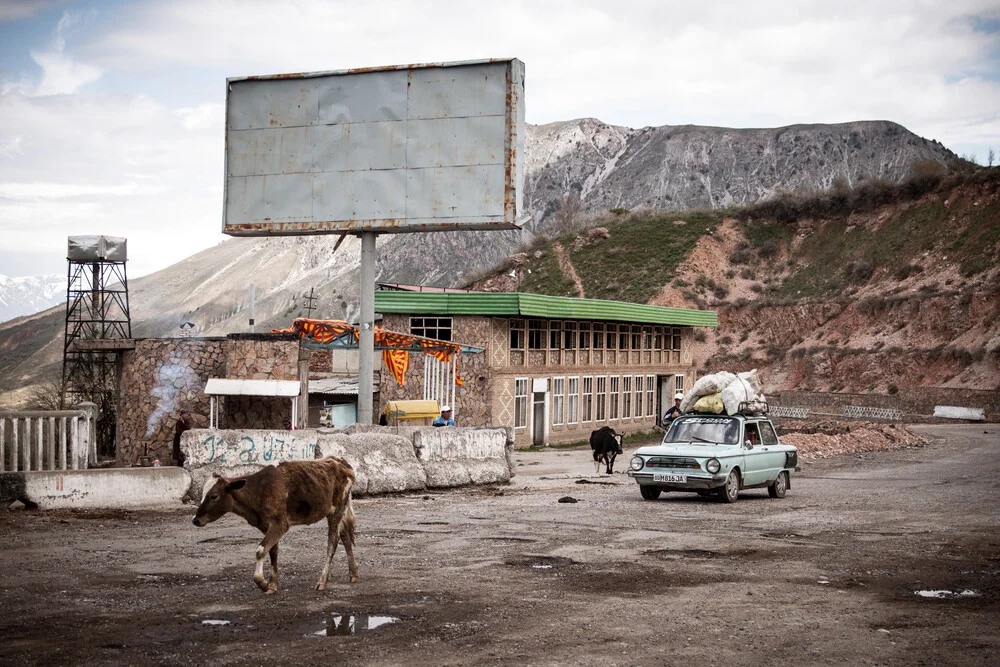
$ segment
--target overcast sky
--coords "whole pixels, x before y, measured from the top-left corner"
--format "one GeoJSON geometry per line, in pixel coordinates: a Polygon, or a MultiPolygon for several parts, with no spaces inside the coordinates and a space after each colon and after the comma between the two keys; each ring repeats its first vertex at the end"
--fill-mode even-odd
{"type": "Polygon", "coordinates": [[[759,127],[885,119],[985,163],[989,146],[1000,152],[1000,2],[979,0],[697,1],[616,0],[457,2],[356,0],[352,2],[175,0],[170,2],[0,0],[0,274],[15,276],[64,271],[67,235],[102,234],[128,237],[130,278],[155,271],[221,241],[225,77],[496,57],[517,57],[525,63],[527,121],[536,124],[586,117],[632,127],[671,124],[759,127]]]}

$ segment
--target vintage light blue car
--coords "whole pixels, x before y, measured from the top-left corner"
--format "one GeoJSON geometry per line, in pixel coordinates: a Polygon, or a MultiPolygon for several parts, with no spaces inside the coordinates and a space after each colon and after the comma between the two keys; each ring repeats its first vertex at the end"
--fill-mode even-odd
{"type": "Polygon", "coordinates": [[[690,491],[705,496],[716,494],[723,503],[734,503],[742,489],[766,487],[771,498],[783,498],[791,485],[791,473],[797,469],[797,448],[781,443],[771,422],[766,417],[757,415],[685,414],[673,421],[660,444],[638,448],[631,460],[628,474],[636,480],[642,497],[647,500],[656,500],[663,491],[690,491]]]}

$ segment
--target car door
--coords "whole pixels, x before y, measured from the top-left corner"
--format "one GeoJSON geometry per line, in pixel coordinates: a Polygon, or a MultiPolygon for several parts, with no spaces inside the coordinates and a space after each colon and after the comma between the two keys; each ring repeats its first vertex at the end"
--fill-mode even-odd
{"type": "Polygon", "coordinates": [[[743,435],[741,441],[744,451],[744,461],[743,482],[744,486],[753,486],[763,483],[767,477],[767,466],[766,451],[761,445],[760,433],[755,422],[745,422],[743,435]]]}
{"type": "Polygon", "coordinates": [[[786,458],[785,449],[780,445],[773,427],[768,421],[762,420],[751,425],[758,435],[758,443],[753,450],[757,464],[756,466],[759,476],[756,483],[762,483],[774,481],[784,467],[786,458]]]}

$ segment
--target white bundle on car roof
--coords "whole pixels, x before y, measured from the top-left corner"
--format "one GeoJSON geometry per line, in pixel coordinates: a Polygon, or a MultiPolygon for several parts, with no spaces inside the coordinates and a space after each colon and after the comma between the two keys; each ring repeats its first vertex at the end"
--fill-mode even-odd
{"type": "Polygon", "coordinates": [[[713,406],[709,411],[719,413],[718,407],[721,400],[722,410],[728,414],[738,414],[741,404],[746,403],[751,405],[763,403],[765,398],[761,393],[761,383],[756,369],[736,374],[723,371],[701,377],[685,395],[680,406],[682,412],[688,412],[704,397],[711,397],[701,403],[701,407],[713,406]],[[720,394],[717,398],[714,394],[720,394]]]}

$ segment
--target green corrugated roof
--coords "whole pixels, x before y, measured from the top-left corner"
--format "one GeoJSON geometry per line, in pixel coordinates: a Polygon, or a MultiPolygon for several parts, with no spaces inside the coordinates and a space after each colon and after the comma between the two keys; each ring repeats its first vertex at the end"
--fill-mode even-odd
{"type": "Polygon", "coordinates": [[[718,326],[717,312],[679,308],[664,307],[605,300],[550,296],[522,293],[486,293],[482,292],[448,293],[393,291],[375,291],[375,310],[382,313],[395,313],[441,315],[474,315],[616,321],[659,324],[699,326],[718,326]]]}

